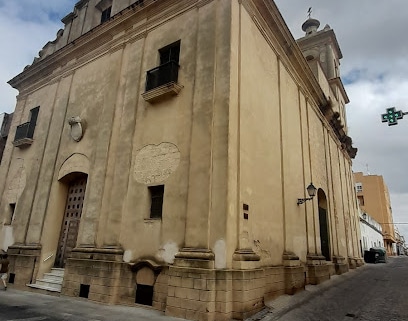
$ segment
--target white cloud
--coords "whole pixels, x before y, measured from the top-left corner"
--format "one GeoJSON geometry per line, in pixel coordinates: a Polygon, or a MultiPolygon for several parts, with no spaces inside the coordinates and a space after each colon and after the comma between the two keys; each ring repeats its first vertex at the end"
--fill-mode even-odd
{"type": "Polygon", "coordinates": [[[25,66],[31,64],[34,58],[47,42],[55,39],[57,31],[64,26],[59,20],[72,10],[76,1],[68,0],[48,1],[50,0],[22,0],[14,1],[0,0],[0,41],[3,45],[0,55],[0,113],[5,112],[13,112],[15,105],[15,96],[19,93],[6,83],[11,79],[22,71],[25,66]]]}

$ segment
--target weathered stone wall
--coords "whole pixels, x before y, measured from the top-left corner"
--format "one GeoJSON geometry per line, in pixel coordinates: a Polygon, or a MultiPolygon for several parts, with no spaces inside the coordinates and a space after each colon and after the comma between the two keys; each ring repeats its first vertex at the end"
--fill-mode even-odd
{"type": "Polygon", "coordinates": [[[21,289],[26,289],[26,284],[32,283],[31,281],[35,280],[38,271],[39,263],[39,258],[41,250],[39,247],[35,248],[30,248],[26,246],[15,246],[8,248],[8,254],[10,263],[9,268],[9,276],[12,272],[15,275],[14,282],[12,286],[21,289]]]}

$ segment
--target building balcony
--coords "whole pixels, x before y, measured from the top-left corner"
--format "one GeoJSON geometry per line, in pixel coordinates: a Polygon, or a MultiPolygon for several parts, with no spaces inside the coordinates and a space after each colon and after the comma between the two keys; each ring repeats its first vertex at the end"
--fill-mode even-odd
{"type": "Polygon", "coordinates": [[[34,126],[29,122],[28,122],[17,126],[16,131],[15,137],[13,143],[14,147],[22,147],[31,145],[33,142],[33,137],[34,133],[35,125],[34,126]]]}
{"type": "Polygon", "coordinates": [[[383,239],[386,241],[388,241],[392,243],[396,243],[396,241],[395,237],[390,234],[386,233],[384,234],[383,235],[383,239]]]}
{"type": "Polygon", "coordinates": [[[170,61],[148,71],[147,70],[146,85],[145,91],[142,95],[145,100],[149,102],[156,102],[165,98],[169,96],[174,96],[178,94],[182,88],[177,82],[178,78],[178,73],[179,67],[178,63],[174,61],[170,61]]]}

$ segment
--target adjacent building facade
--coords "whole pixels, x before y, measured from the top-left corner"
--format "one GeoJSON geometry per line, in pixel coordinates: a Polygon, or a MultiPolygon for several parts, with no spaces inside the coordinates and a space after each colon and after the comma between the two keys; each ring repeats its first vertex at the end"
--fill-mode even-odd
{"type": "Polygon", "coordinates": [[[0,165],[2,160],[4,150],[9,132],[13,114],[3,113],[1,113],[0,116],[0,165]]]}
{"type": "Polygon", "coordinates": [[[384,247],[386,247],[388,255],[396,255],[396,240],[393,220],[391,203],[388,189],[382,176],[380,175],[365,175],[361,172],[355,172],[354,176],[356,184],[356,189],[358,201],[362,211],[370,214],[382,227],[384,243],[384,247]]]}
{"type": "Polygon", "coordinates": [[[359,218],[351,164],[356,152],[347,133],[345,105],[349,101],[339,75],[339,63],[342,55],[333,30],[328,26],[318,31],[319,21],[311,18],[304,23],[305,36],[295,42],[273,0],[137,0],[81,0],[63,20],[65,28],[41,50],[34,63],[9,82],[19,93],[8,142],[0,170],[0,213],[2,222],[1,245],[9,254],[14,285],[22,288],[43,278],[55,267],[62,269],[63,281],[60,293],[113,304],[149,304],[169,315],[198,320],[242,319],[262,308],[265,300],[286,293],[292,294],[310,284],[317,284],[362,263],[359,241],[359,218]],[[312,182],[317,194],[310,198],[305,189],[312,182]]]}
{"type": "Polygon", "coordinates": [[[395,249],[396,255],[407,255],[407,248],[405,243],[405,239],[403,235],[399,232],[397,228],[395,228],[395,232],[396,240],[395,249]]]}
{"type": "Polygon", "coordinates": [[[360,218],[361,244],[362,253],[369,250],[374,247],[384,247],[384,243],[382,229],[381,225],[377,222],[367,213],[361,211],[360,218]]]}

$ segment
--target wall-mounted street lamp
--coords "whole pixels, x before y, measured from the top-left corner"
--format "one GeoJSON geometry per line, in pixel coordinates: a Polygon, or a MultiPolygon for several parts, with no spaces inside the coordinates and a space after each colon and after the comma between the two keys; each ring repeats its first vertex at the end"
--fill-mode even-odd
{"type": "Polygon", "coordinates": [[[308,198],[298,198],[297,202],[297,206],[298,205],[305,203],[308,200],[312,200],[313,198],[316,194],[317,189],[316,188],[311,182],[310,184],[306,189],[310,197],[308,198]]]}

